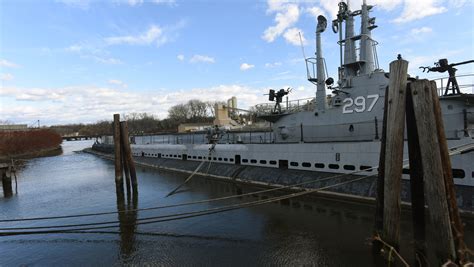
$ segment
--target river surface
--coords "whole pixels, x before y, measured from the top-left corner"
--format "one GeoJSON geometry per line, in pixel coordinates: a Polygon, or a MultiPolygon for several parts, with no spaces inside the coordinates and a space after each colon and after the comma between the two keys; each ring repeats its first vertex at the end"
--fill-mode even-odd
{"type": "MultiPolygon", "coordinates": [[[[38,234],[7,236],[0,236],[0,266],[35,265],[39,266],[90,265],[160,265],[171,266],[198,265],[229,266],[270,265],[361,266],[373,266],[370,241],[373,225],[373,208],[330,202],[326,200],[304,199],[281,203],[274,203],[198,217],[157,223],[134,225],[140,218],[220,207],[231,204],[257,200],[268,196],[257,195],[223,201],[161,210],[138,211],[100,216],[60,219],[48,221],[31,221],[11,223],[0,223],[0,228],[13,227],[24,227],[117,221],[121,224],[112,228],[92,230],[88,232],[38,234]]],[[[0,197],[0,220],[6,219],[91,213],[150,207],[207,199],[236,194],[238,188],[233,185],[197,177],[179,193],[167,198],[163,197],[181,183],[188,176],[179,174],[137,167],[139,186],[138,197],[118,202],[114,178],[113,162],[79,151],[92,145],[90,141],[63,142],[63,155],[29,160],[18,173],[18,193],[9,199],[0,197]]],[[[409,259],[411,239],[410,222],[406,219],[402,225],[402,254],[409,259]]],[[[472,225],[468,223],[466,235],[471,247],[473,242],[472,225]]]]}

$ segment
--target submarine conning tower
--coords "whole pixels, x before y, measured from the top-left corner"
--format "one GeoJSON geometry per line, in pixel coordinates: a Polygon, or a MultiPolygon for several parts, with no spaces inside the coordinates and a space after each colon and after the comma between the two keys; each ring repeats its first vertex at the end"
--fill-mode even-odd
{"type": "Polygon", "coordinates": [[[376,48],[377,42],[371,38],[371,31],[377,27],[375,24],[375,17],[370,18],[369,13],[373,6],[367,4],[364,0],[360,10],[351,11],[349,1],[339,3],[339,10],[336,18],[332,23],[332,28],[334,33],[339,33],[340,57],[340,65],[338,74],[339,78],[338,84],[340,88],[346,88],[351,87],[351,77],[369,74],[378,69],[378,64],[376,56],[376,48]],[[354,34],[354,25],[355,17],[360,15],[361,28],[359,36],[354,34]],[[343,38],[343,23],[345,23],[345,33],[343,38]],[[360,43],[357,50],[357,43],[360,43]],[[359,55],[355,52],[359,50],[359,55]]]}

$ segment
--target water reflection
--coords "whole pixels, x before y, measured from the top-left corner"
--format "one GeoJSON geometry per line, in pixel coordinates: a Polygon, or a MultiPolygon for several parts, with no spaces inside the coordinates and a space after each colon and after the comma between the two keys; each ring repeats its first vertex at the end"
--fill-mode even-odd
{"type": "Polygon", "coordinates": [[[138,192],[134,191],[132,195],[128,189],[127,192],[127,202],[125,202],[125,196],[123,186],[116,186],[117,206],[120,234],[120,255],[124,264],[130,263],[136,250],[135,244],[136,242],[136,238],[135,234],[137,226],[136,224],[137,222],[138,196],[138,192]]]}

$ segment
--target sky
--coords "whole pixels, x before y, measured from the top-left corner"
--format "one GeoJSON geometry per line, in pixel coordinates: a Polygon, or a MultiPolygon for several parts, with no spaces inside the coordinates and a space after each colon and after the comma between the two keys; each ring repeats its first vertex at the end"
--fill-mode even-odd
{"type": "MultiPolygon", "coordinates": [[[[44,125],[79,123],[91,123],[101,120],[111,120],[114,113],[124,114],[145,112],[161,119],[166,118],[168,109],[172,106],[193,99],[208,101],[224,101],[233,96],[237,96],[239,108],[246,108],[266,101],[268,89],[293,88],[290,99],[314,97],[315,87],[306,80],[306,69],[299,36],[300,32],[306,57],[314,56],[316,17],[323,14],[329,21],[334,19],[338,9],[336,0],[281,1],[219,0],[102,0],[98,1],[86,0],[0,0],[0,121],[33,125],[39,120],[44,125]]],[[[371,13],[379,27],[372,31],[372,37],[379,42],[377,49],[380,68],[388,72],[388,65],[399,54],[409,62],[409,74],[423,78],[437,78],[445,75],[438,73],[422,73],[418,67],[431,65],[440,58],[447,58],[451,63],[474,59],[474,3],[469,0],[367,0],[368,4],[375,6],[371,13]]],[[[329,28],[322,34],[323,54],[327,63],[329,76],[336,78],[339,61],[338,35],[329,28]]],[[[474,73],[474,64],[458,66],[458,74],[474,73]]],[[[359,10],[362,0],[350,0],[351,10],[359,10]]],[[[355,33],[360,31],[360,20],[356,19],[355,33]]],[[[474,83],[472,76],[466,82],[474,83]]]]}

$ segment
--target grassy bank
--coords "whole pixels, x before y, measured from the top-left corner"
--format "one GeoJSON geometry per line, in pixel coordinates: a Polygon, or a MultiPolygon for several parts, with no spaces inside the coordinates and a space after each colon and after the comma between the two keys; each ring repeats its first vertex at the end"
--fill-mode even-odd
{"type": "Polygon", "coordinates": [[[59,149],[62,142],[61,136],[52,130],[42,129],[37,130],[20,131],[4,132],[0,132],[0,158],[12,158],[22,156],[41,156],[52,152],[51,151],[59,149]]]}

